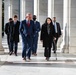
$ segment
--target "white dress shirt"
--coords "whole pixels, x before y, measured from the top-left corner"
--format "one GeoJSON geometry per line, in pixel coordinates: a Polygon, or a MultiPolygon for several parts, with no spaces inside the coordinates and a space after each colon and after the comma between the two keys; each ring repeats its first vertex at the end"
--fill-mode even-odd
{"type": "Polygon", "coordinates": [[[57,26],[56,22],[53,22],[54,27],[55,29],[56,34],[57,32],[57,26]]]}

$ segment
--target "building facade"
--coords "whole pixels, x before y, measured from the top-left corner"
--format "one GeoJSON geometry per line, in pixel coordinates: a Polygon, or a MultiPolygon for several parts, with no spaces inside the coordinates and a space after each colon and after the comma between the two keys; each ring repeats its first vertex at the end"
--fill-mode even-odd
{"type": "MultiPolygon", "coordinates": [[[[14,16],[15,14],[19,16],[18,17],[20,21],[24,19],[25,19],[26,12],[27,14],[28,12],[33,14],[37,15],[38,22],[39,20],[41,24],[42,25],[47,17],[51,17],[51,18],[55,16],[56,18],[57,16],[57,21],[60,23],[61,27],[61,28],[63,31],[63,35],[61,43],[61,50],[62,48],[64,52],[75,53],[76,53],[76,34],[75,32],[76,28],[76,24],[75,26],[76,22],[76,13],[75,15],[76,11],[76,0],[4,0],[4,23],[8,22],[8,20],[9,18],[14,16]]],[[[1,42],[1,36],[0,38],[0,44],[1,46],[2,45],[1,42]]],[[[4,50],[2,48],[2,46],[0,48],[2,49],[0,50],[4,50]]],[[[0,4],[1,2],[3,0],[0,0],[0,4]]],[[[1,11],[0,13],[1,16],[1,11]]],[[[1,29],[0,32],[1,34],[1,29]]],[[[1,10],[1,6],[0,9],[1,10]]]]}

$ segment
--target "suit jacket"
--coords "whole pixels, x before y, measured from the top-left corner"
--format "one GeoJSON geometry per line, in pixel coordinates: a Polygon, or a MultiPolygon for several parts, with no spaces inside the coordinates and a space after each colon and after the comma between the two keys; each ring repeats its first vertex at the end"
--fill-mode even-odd
{"type": "Polygon", "coordinates": [[[14,23],[14,30],[13,41],[18,42],[19,42],[19,30],[20,22],[18,20],[15,25],[14,23]]]}
{"type": "Polygon", "coordinates": [[[20,26],[19,30],[22,36],[24,35],[26,38],[29,34],[29,36],[33,37],[34,33],[35,35],[35,30],[34,23],[31,19],[30,22],[30,27],[27,26],[26,20],[23,20],[20,25],[20,26]]]}
{"type": "Polygon", "coordinates": [[[12,21],[10,22],[9,23],[9,27],[8,32],[9,30],[8,34],[9,32],[9,40],[10,42],[13,41],[14,31],[14,22],[12,21]]]}
{"type": "Polygon", "coordinates": [[[9,35],[9,40],[13,42],[19,42],[19,28],[20,22],[18,20],[14,26],[14,22],[13,21],[9,23],[9,31],[8,29],[9,33],[8,31],[9,35]]]}
{"type": "Polygon", "coordinates": [[[35,35],[37,35],[37,37],[40,30],[40,24],[37,20],[34,24],[35,28],[35,35]]]}
{"type": "Polygon", "coordinates": [[[57,27],[57,32],[59,38],[61,35],[61,28],[59,23],[57,21],[56,23],[57,27]]]}
{"type": "Polygon", "coordinates": [[[52,45],[53,39],[55,36],[55,30],[53,25],[54,24],[50,25],[50,33],[48,34],[47,28],[47,24],[43,24],[42,27],[41,31],[40,40],[44,41],[43,42],[43,47],[51,47],[52,45]]]}
{"type": "Polygon", "coordinates": [[[8,32],[9,28],[9,22],[5,24],[5,34],[8,35],[9,35],[9,30],[8,32]]]}

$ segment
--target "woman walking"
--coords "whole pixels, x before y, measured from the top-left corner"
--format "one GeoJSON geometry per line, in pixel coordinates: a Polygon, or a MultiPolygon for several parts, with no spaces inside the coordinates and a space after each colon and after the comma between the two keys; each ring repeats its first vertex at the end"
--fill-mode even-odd
{"type": "Polygon", "coordinates": [[[45,56],[47,61],[49,61],[49,59],[51,55],[51,49],[53,40],[55,40],[55,32],[54,27],[52,21],[52,19],[48,17],[45,22],[42,26],[40,39],[43,44],[43,47],[45,47],[44,53],[44,57],[45,56]]]}

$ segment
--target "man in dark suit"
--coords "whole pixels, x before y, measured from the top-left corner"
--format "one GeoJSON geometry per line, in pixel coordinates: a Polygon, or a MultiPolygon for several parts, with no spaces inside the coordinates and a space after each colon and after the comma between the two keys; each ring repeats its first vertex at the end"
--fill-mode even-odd
{"type": "MultiPolygon", "coordinates": [[[[9,22],[5,24],[5,34],[7,35],[7,39],[8,47],[9,49],[9,25],[12,20],[13,22],[13,19],[11,18],[9,18],[9,22]]],[[[10,54],[10,49],[9,52],[10,54]]]]}
{"type": "Polygon", "coordinates": [[[60,25],[57,21],[56,23],[56,17],[53,17],[53,23],[55,30],[55,35],[56,39],[54,40],[53,41],[53,49],[54,53],[56,53],[57,47],[57,42],[59,38],[61,35],[61,30],[60,25]]]}
{"type": "Polygon", "coordinates": [[[34,28],[35,30],[34,25],[34,21],[30,20],[31,14],[29,13],[27,14],[26,15],[26,19],[21,22],[19,30],[21,34],[22,38],[23,48],[22,56],[23,60],[27,60],[26,59],[27,56],[29,61],[30,60],[31,54],[32,42],[33,38],[32,40],[34,33],[34,28]]]}
{"type": "Polygon", "coordinates": [[[38,39],[40,28],[40,24],[37,20],[36,22],[36,15],[33,15],[34,26],[35,28],[35,33],[33,39],[33,43],[32,50],[32,54],[36,56],[37,54],[37,49],[38,39]]]}
{"type": "Polygon", "coordinates": [[[19,39],[19,31],[20,21],[19,23],[17,15],[14,15],[14,20],[11,24],[10,22],[10,27],[9,31],[10,35],[9,40],[10,38],[10,55],[12,55],[13,51],[14,48],[15,52],[14,50],[15,56],[17,56],[17,52],[19,39]]]}

